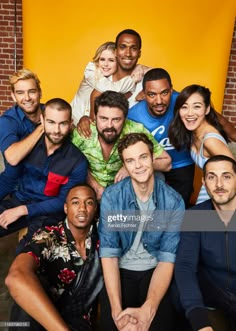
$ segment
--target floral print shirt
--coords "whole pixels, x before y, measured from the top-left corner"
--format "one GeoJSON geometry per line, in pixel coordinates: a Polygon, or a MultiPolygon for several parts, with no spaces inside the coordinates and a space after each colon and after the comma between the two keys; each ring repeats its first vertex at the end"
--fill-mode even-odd
{"type": "MultiPolygon", "coordinates": [[[[75,247],[75,241],[69,229],[67,219],[63,222],[59,222],[57,226],[47,226],[39,230],[34,234],[30,243],[24,247],[23,252],[28,253],[33,256],[38,266],[38,274],[42,276],[45,275],[48,282],[51,294],[53,299],[57,300],[64,291],[77,276],[81,272],[81,267],[84,263],[84,261],[75,247]]],[[[86,256],[88,256],[91,248],[91,235],[93,226],[92,225],[85,241],[86,249],[86,256]]]]}
{"type": "Polygon", "coordinates": [[[119,140],[123,138],[125,134],[132,133],[132,132],[145,133],[152,142],[154,146],[154,154],[155,158],[159,157],[163,151],[163,147],[159,145],[157,141],[153,136],[141,123],[137,123],[130,120],[126,120],[121,134],[119,138],[113,147],[108,160],[104,160],[103,153],[98,138],[98,132],[95,125],[91,122],[90,128],[92,133],[90,138],[86,138],[80,135],[75,128],[72,134],[72,143],[81,150],[88,160],[89,166],[91,173],[95,179],[101,186],[105,187],[109,186],[114,183],[115,176],[119,170],[122,166],[122,162],[119,156],[117,147],[119,140]]]}

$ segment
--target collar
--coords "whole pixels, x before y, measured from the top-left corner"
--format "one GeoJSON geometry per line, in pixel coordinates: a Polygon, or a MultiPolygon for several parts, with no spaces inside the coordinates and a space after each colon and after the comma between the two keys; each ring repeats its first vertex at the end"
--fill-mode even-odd
{"type": "MultiPolygon", "coordinates": [[[[133,187],[132,182],[130,177],[127,178],[127,183],[126,183],[130,188],[130,193],[127,199],[129,205],[130,205],[134,204],[137,209],[139,209],[138,204],[136,200],[136,195],[133,187]]],[[[157,209],[158,207],[158,200],[157,193],[159,186],[159,181],[160,179],[154,173],[154,186],[152,195],[153,199],[153,202],[156,207],[157,209]]]]}

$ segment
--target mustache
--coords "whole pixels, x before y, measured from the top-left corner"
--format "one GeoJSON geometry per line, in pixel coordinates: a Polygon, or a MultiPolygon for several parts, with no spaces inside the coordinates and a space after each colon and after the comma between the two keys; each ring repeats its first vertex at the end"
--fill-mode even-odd
{"type": "Polygon", "coordinates": [[[213,191],[216,193],[226,193],[227,191],[228,190],[221,189],[217,189],[213,191]]]}
{"type": "Polygon", "coordinates": [[[115,132],[116,133],[117,132],[115,128],[107,128],[102,131],[103,133],[106,132],[115,132]]]}

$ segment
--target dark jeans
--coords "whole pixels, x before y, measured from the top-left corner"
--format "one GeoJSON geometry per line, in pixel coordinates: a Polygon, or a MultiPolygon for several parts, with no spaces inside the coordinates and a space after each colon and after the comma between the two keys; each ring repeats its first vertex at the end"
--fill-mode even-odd
{"type": "Polygon", "coordinates": [[[173,169],[169,172],[166,172],[165,175],[166,183],[168,184],[179,193],[182,197],[185,203],[186,209],[189,205],[189,202],[191,195],[193,191],[193,185],[195,166],[194,164],[175,169],[173,169]]]}
{"type": "MultiPolygon", "coordinates": [[[[19,254],[22,250],[27,242],[30,241],[33,235],[37,230],[43,226],[50,225],[56,225],[60,221],[64,219],[63,213],[54,214],[46,216],[39,216],[31,217],[25,216],[21,217],[17,220],[9,225],[7,229],[0,227],[0,237],[3,237],[15,232],[16,232],[25,227],[28,227],[28,231],[26,235],[22,238],[18,245],[16,249],[16,253],[19,254]]],[[[13,197],[5,200],[0,201],[0,214],[5,210],[16,207],[22,205],[20,201],[13,197]]]]}
{"type": "MultiPolygon", "coordinates": [[[[150,282],[154,269],[149,270],[145,271],[132,271],[124,269],[120,269],[121,284],[122,300],[122,305],[123,309],[130,307],[139,307],[145,302],[150,282]]],[[[167,292],[160,304],[157,312],[153,320],[149,330],[152,331],[171,331],[175,330],[175,312],[171,303],[169,293],[167,292]]],[[[104,287],[100,295],[101,313],[101,331],[116,331],[117,329],[113,321],[111,314],[111,309],[105,286],[104,287]]]]}

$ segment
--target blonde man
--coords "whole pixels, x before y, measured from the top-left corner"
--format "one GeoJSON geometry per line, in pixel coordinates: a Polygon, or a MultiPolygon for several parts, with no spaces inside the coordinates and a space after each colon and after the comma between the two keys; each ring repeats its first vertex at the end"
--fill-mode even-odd
{"type": "Polygon", "coordinates": [[[0,118],[0,150],[3,156],[4,160],[5,171],[0,175],[0,185],[1,189],[0,194],[0,199],[11,192],[17,183],[12,179],[19,170],[19,163],[33,148],[43,133],[43,127],[40,123],[41,106],[40,101],[42,94],[40,85],[40,81],[36,74],[25,68],[13,73],[9,80],[11,88],[11,95],[15,105],[4,113],[0,118]]]}

